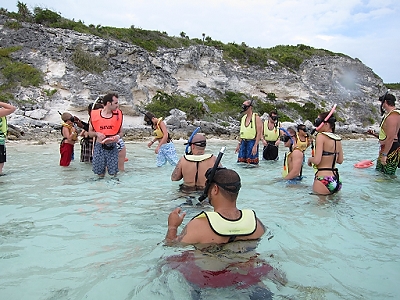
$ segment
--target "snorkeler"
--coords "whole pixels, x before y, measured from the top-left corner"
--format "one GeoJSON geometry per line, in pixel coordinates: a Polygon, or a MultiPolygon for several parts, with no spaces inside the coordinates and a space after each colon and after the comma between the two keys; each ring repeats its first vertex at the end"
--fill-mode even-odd
{"type": "Polygon", "coordinates": [[[262,142],[264,146],[263,149],[263,160],[279,160],[278,153],[278,148],[280,141],[280,136],[283,134],[280,129],[281,125],[278,119],[278,115],[276,110],[272,110],[269,114],[268,119],[264,121],[263,128],[263,133],[262,142]]]}
{"type": "Polygon", "coordinates": [[[297,144],[296,135],[296,131],[290,127],[286,130],[282,128],[280,129],[287,134],[281,136],[281,141],[285,144],[283,145],[289,149],[289,151],[285,153],[283,165],[283,169],[282,173],[283,179],[288,180],[298,181],[302,180],[302,169],[304,158],[304,154],[302,150],[297,144]]]}
{"type": "Polygon", "coordinates": [[[206,137],[202,134],[197,133],[188,140],[186,151],[185,155],[181,157],[171,175],[171,181],[178,181],[183,179],[183,182],[180,186],[180,191],[188,193],[198,191],[203,191],[205,187],[206,178],[204,174],[210,168],[212,168],[217,158],[212,154],[205,154],[206,144],[206,137]]]}
{"type": "Polygon", "coordinates": [[[170,213],[168,220],[168,229],[166,237],[166,243],[171,244],[179,242],[189,244],[206,243],[212,243],[223,244],[239,240],[253,240],[258,239],[265,233],[265,227],[256,216],[254,211],[250,210],[239,210],[236,206],[236,202],[241,186],[241,180],[238,174],[234,170],[223,168],[212,168],[207,171],[205,175],[207,179],[207,195],[210,205],[214,207],[214,212],[202,212],[196,216],[185,226],[180,235],[177,235],[177,229],[182,223],[186,213],[181,213],[181,208],[177,208],[170,213]]]}
{"type": "Polygon", "coordinates": [[[399,140],[400,136],[400,110],[395,108],[395,103],[396,99],[394,95],[387,93],[378,99],[381,101],[381,113],[383,116],[380,126],[379,139],[380,145],[379,158],[377,161],[376,169],[384,174],[395,175],[397,167],[400,167],[400,144],[399,140]]]}
{"type": "Polygon", "coordinates": [[[326,195],[333,194],[339,191],[342,186],[342,182],[340,181],[338,169],[335,167],[336,163],[340,164],[344,161],[341,140],[340,136],[334,134],[336,118],[332,115],[335,109],[336,105],[335,105],[330,112],[323,113],[319,115],[314,124],[318,133],[315,140],[315,156],[308,158],[308,166],[314,166],[316,169],[313,186],[313,192],[320,195],[326,195]]]}
{"type": "Polygon", "coordinates": [[[151,126],[154,131],[155,138],[147,144],[149,148],[158,140],[158,144],[155,150],[156,155],[157,153],[156,164],[158,168],[166,164],[167,160],[171,165],[176,165],[178,161],[176,150],[169,133],[166,125],[162,118],[156,118],[154,114],[150,112],[146,112],[144,115],[144,120],[146,124],[151,126]]]}
{"type": "Polygon", "coordinates": [[[235,150],[235,153],[238,153],[237,163],[245,163],[249,165],[259,165],[259,142],[261,138],[262,132],[262,122],[260,118],[257,113],[253,113],[253,109],[252,108],[254,104],[253,100],[245,100],[242,105],[242,112],[245,112],[241,120],[240,131],[240,137],[239,142],[235,150]]]}

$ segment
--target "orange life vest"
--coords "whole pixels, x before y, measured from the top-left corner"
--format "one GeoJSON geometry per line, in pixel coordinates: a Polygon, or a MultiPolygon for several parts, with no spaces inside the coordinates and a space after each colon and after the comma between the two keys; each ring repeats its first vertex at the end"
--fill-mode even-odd
{"type": "Polygon", "coordinates": [[[112,136],[117,135],[120,131],[122,124],[123,118],[122,111],[118,109],[114,111],[113,112],[112,117],[108,118],[102,117],[101,114],[102,109],[97,109],[99,110],[92,110],[90,116],[90,120],[94,130],[97,132],[100,132],[107,136],[112,136]]]}

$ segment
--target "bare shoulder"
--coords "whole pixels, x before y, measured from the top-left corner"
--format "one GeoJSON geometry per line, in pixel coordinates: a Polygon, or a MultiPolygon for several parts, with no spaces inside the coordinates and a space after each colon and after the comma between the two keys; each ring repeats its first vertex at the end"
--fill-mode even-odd
{"type": "Polygon", "coordinates": [[[216,239],[215,234],[210,227],[206,218],[195,218],[197,219],[192,219],[186,226],[185,231],[186,229],[185,236],[182,240],[182,242],[186,243],[193,244],[199,243],[200,244],[216,242],[216,239]]]}

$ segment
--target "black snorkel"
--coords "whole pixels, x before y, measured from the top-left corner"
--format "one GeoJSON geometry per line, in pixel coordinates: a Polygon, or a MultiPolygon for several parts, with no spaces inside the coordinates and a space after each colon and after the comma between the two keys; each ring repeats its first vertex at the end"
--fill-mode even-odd
{"type": "Polygon", "coordinates": [[[203,193],[198,199],[199,202],[201,202],[205,200],[207,198],[209,189],[213,179],[216,171],[219,165],[223,155],[226,148],[227,147],[222,147],[217,157],[213,167],[211,170],[210,174],[207,177],[207,183],[204,189],[203,193]]]}

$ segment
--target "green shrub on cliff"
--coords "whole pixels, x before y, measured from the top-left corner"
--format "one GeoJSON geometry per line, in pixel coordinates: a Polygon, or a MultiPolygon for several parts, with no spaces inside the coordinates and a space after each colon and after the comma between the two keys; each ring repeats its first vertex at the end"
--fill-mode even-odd
{"type": "Polygon", "coordinates": [[[234,42],[226,44],[214,40],[203,33],[203,38],[189,38],[183,31],[180,37],[170,37],[167,33],[151,30],[143,30],[132,25],[130,28],[120,28],[97,26],[92,25],[87,26],[81,21],[68,20],[59,14],[48,9],[43,9],[35,6],[33,14],[28,10],[26,4],[18,2],[18,13],[10,12],[5,12],[9,17],[28,22],[34,22],[46,25],[52,27],[56,27],[73,30],[83,33],[93,34],[105,39],[114,39],[140,46],[148,51],[154,52],[161,48],[170,48],[187,47],[193,45],[204,45],[217,48],[223,51],[224,58],[228,60],[234,60],[241,64],[256,66],[263,68],[268,66],[268,60],[272,59],[276,61],[281,65],[297,71],[304,60],[314,55],[326,56],[333,55],[344,55],[339,53],[335,53],[322,49],[316,49],[307,45],[299,44],[295,46],[284,45],[280,45],[270,48],[254,48],[247,46],[243,41],[240,45],[234,42]]]}
{"type": "Polygon", "coordinates": [[[3,90],[11,89],[19,84],[25,87],[34,86],[39,86],[39,84],[43,82],[43,74],[38,70],[31,66],[31,65],[19,62],[13,61],[9,55],[13,52],[17,51],[21,49],[21,47],[11,47],[9,48],[0,48],[0,71],[4,77],[8,81],[0,87],[3,90]]]}
{"type": "Polygon", "coordinates": [[[82,47],[78,46],[74,52],[72,56],[72,60],[77,67],[83,70],[85,70],[92,73],[100,73],[106,70],[108,66],[108,64],[106,60],[100,57],[98,57],[90,53],[83,50],[82,47]]]}
{"type": "Polygon", "coordinates": [[[196,96],[192,95],[186,97],[174,94],[173,96],[162,91],[157,91],[156,95],[153,97],[151,102],[145,106],[145,111],[150,111],[157,116],[165,117],[168,116],[171,109],[178,109],[184,111],[187,115],[187,120],[201,119],[204,115],[205,111],[202,104],[195,99],[196,96]]]}

